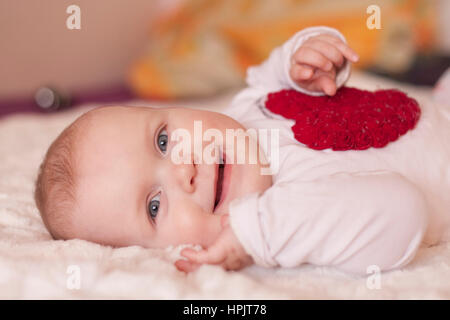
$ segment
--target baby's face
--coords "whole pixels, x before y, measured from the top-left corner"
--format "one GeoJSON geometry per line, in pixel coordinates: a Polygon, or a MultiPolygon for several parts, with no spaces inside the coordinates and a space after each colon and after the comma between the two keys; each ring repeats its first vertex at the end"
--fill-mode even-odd
{"type": "MultiPolygon", "coordinates": [[[[79,152],[77,158],[77,175],[79,182],[77,193],[77,206],[72,221],[72,229],[74,237],[113,246],[125,246],[136,245],[159,248],[186,243],[197,244],[207,246],[214,241],[220,232],[220,215],[227,214],[230,202],[234,199],[253,192],[262,192],[270,186],[272,182],[270,175],[261,175],[261,164],[237,164],[227,160],[224,169],[219,167],[219,162],[211,164],[203,162],[197,164],[192,160],[179,164],[174,161],[171,153],[177,142],[171,140],[171,134],[177,129],[184,129],[194,137],[194,121],[201,121],[203,131],[212,128],[219,130],[226,137],[225,129],[245,129],[235,120],[219,113],[188,109],[173,108],[169,109],[156,109],[141,107],[106,107],[92,110],[92,119],[81,134],[79,152]]],[[[216,153],[219,160],[221,153],[216,153]]],[[[219,146],[226,150],[227,146],[219,146]]],[[[192,151],[194,142],[192,137],[192,151]]],[[[228,143],[225,138],[223,144],[228,143]]]]}

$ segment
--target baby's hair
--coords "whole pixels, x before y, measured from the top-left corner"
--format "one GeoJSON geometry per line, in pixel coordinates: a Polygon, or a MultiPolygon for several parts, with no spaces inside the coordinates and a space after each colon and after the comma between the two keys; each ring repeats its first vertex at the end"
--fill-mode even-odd
{"type": "Polygon", "coordinates": [[[43,161],[40,165],[36,180],[34,195],[35,202],[44,223],[52,238],[56,240],[69,238],[71,221],[71,217],[76,207],[76,191],[77,187],[75,150],[79,136],[81,118],[87,118],[85,114],[62,131],[49,147],[43,161]]]}

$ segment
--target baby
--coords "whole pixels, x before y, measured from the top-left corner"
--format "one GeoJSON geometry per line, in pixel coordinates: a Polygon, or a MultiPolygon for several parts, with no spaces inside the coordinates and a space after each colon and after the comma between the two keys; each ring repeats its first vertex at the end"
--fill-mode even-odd
{"type": "MultiPolygon", "coordinates": [[[[363,274],[374,264],[381,270],[400,268],[410,262],[429,231],[428,243],[434,243],[442,237],[441,222],[433,224],[429,212],[448,211],[449,202],[443,191],[450,188],[448,153],[442,158],[443,133],[419,132],[419,127],[385,148],[351,151],[312,150],[294,139],[291,129],[293,122],[272,113],[263,106],[268,93],[289,88],[313,95],[334,95],[349,77],[351,62],[356,62],[358,57],[338,31],[325,27],[314,27],[300,31],[282,46],[276,49],[262,65],[248,69],[248,87],[236,96],[225,114],[180,108],[120,107],[102,107],[87,112],[65,129],[51,145],[40,168],[35,191],[35,200],[46,227],[54,239],[82,239],[116,247],[136,245],[152,248],[189,244],[201,245],[203,250],[184,249],[180,253],[186,258],[174,262],[178,269],[187,272],[195,270],[202,264],[215,264],[230,270],[238,270],[254,263],[267,267],[294,267],[306,263],[323,266],[333,266],[344,271],[363,274]],[[258,142],[261,152],[256,154],[250,146],[255,137],[245,133],[248,128],[276,130],[276,145],[258,142]],[[247,143],[243,147],[226,138],[231,131],[235,138],[243,137],[247,143]],[[234,155],[256,156],[258,161],[237,162],[234,155]],[[429,160],[435,165],[425,173],[419,169],[429,160]],[[199,159],[198,148],[211,159],[199,159]],[[267,167],[269,162],[272,175],[262,174],[267,167]],[[426,195],[417,185],[428,185],[426,195]],[[201,140],[188,138],[198,136],[199,122],[201,140]],[[278,159],[269,150],[278,149],[278,159]],[[411,158],[411,151],[417,159],[411,158]]],[[[423,118],[431,113],[423,111],[423,118]]]]}

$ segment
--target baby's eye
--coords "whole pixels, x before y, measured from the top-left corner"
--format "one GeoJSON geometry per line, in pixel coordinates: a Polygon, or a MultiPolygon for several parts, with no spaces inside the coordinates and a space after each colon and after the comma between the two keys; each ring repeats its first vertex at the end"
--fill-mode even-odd
{"type": "Polygon", "coordinates": [[[162,129],[159,133],[157,139],[157,145],[160,150],[163,154],[165,153],[167,149],[168,139],[168,135],[166,130],[164,129],[162,129]]]}
{"type": "Polygon", "coordinates": [[[150,201],[148,205],[148,212],[152,220],[155,220],[157,216],[159,210],[160,202],[160,193],[157,194],[157,195],[150,199],[150,201]]]}

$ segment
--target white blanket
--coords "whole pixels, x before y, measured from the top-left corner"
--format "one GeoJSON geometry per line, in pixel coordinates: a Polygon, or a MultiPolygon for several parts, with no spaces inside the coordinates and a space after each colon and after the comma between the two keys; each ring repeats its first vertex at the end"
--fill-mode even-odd
{"type": "MultiPolygon", "coordinates": [[[[33,200],[33,189],[38,167],[49,145],[58,134],[78,116],[95,106],[88,105],[55,115],[15,115],[0,119],[0,298],[18,299],[110,299],[114,298],[141,299],[442,299],[450,299],[450,242],[427,248],[421,248],[413,262],[403,269],[365,277],[350,276],[331,268],[306,265],[292,269],[269,269],[253,266],[238,272],[227,272],[216,266],[202,266],[197,272],[187,275],[178,271],[172,263],[179,255],[181,247],[161,249],[145,249],[138,246],[116,249],[79,240],[53,241],[43,225],[33,200]]],[[[395,87],[405,91],[413,98],[430,99],[430,90],[397,84],[383,79],[355,73],[347,85],[370,89],[395,87]]],[[[168,103],[133,101],[126,105],[183,106],[220,111],[233,97],[234,92],[218,97],[168,103]]]]}

